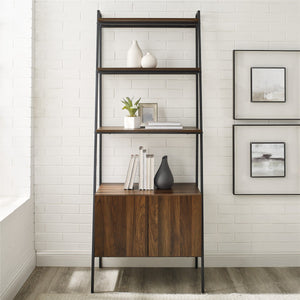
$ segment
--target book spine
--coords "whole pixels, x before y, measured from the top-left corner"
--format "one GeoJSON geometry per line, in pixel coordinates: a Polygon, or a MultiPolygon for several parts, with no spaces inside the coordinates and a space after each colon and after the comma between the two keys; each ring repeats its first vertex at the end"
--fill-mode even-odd
{"type": "Polygon", "coordinates": [[[143,170],[144,166],[143,157],[144,159],[143,152],[143,146],[140,146],[139,149],[139,189],[142,190],[143,188],[143,178],[144,172],[143,170]]]}
{"type": "Polygon", "coordinates": [[[150,126],[180,126],[183,125],[179,122],[148,122],[147,125],[150,126]]]}
{"type": "Polygon", "coordinates": [[[150,180],[151,182],[150,172],[151,168],[150,167],[150,160],[151,156],[149,153],[146,158],[147,160],[147,182],[146,189],[149,190],[150,190],[150,180]]]}
{"type": "Polygon", "coordinates": [[[145,129],[183,129],[183,126],[145,126],[145,129]]]}
{"type": "Polygon", "coordinates": [[[134,154],[133,156],[132,154],[130,159],[128,168],[126,177],[124,185],[124,189],[128,189],[131,176],[132,172],[132,170],[134,162],[134,154]]]}
{"type": "Polygon", "coordinates": [[[146,170],[147,170],[146,167],[146,149],[143,149],[143,185],[142,189],[145,190],[146,188],[146,173],[147,175],[146,170]]]}
{"type": "Polygon", "coordinates": [[[150,185],[150,189],[153,190],[154,190],[154,155],[152,155],[150,159],[150,182],[151,180],[150,185]]]}
{"type": "Polygon", "coordinates": [[[134,157],[134,161],[133,168],[130,181],[129,186],[128,190],[129,189],[133,189],[133,187],[135,180],[136,173],[138,164],[138,155],[135,155],[134,157]]]}

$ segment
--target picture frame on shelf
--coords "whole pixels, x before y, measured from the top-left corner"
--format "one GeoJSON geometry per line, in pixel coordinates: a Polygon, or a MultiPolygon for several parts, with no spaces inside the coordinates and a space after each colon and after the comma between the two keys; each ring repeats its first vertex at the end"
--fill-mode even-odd
{"type": "Polygon", "coordinates": [[[299,104],[300,92],[300,67],[299,63],[300,57],[300,50],[233,50],[233,118],[236,120],[300,120],[300,108],[299,104]]]}
{"type": "Polygon", "coordinates": [[[275,124],[271,125],[267,124],[237,124],[233,126],[233,195],[300,195],[300,124],[275,124]]]}
{"type": "Polygon", "coordinates": [[[145,127],[146,123],[151,122],[157,122],[158,120],[158,104],[156,103],[140,103],[140,108],[139,106],[138,114],[141,118],[141,127],[145,127]]]}

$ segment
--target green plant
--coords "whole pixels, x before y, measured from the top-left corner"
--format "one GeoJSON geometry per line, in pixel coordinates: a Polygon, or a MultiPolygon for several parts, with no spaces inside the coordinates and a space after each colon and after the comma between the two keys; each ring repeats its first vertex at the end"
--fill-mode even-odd
{"type": "Polygon", "coordinates": [[[123,106],[122,110],[126,109],[129,113],[130,118],[131,117],[135,117],[138,110],[140,106],[139,101],[140,103],[141,98],[139,98],[133,105],[133,96],[131,100],[129,97],[125,97],[127,98],[124,98],[120,101],[124,104],[124,108],[123,106]]]}

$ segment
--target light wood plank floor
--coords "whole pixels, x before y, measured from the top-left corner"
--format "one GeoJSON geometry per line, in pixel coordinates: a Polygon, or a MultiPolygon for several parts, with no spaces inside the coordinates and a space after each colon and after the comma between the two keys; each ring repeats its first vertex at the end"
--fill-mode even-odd
{"type": "MultiPolygon", "coordinates": [[[[105,268],[100,270],[96,268],[95,277],[95,291],[100,292],[109,292],[113,291],[122,292],[169,293],[201,293],[201,269],[181,268],[105,268]]],[[[207,293],[300,293],[300,268],[206,268],[205,275],[207,293]]],[[[26,282],[15,298],[17,300],[33,300],[41,293],[90,293],[90,268],[48,267],[37,267],[26,282]]]]}

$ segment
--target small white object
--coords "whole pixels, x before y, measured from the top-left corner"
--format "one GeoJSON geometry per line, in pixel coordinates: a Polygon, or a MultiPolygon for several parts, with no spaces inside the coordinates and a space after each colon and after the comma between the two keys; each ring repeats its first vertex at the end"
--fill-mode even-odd
{"type": "Polygon", "coordinates": [[[131,155],[131,159],[130,160],[128,169],[124,185],[124,189],[128,189],[129,187],[129,185],[130,181],[133,168],[135,158],[134,155],[131,155]]]}
{"type": "Polygon", "coordinates": [[[131,45],[128,51],[127,56],[127,67],[132,68],[140,68],[141,66],[141,60],[143,56],[143,54],[136,40],[133,40],[131,45]]]}
{"type": "Polygon", "coordinates": [[[146,155],[147,165],[147,177],[146,186],[146,190],[150,190],[151,180],[150,174],[151,168],[150,163],[151,155],[149,154],[146,155]]]}
{"type": "Polygon", "coordinates": [[[138,164],[138,157],[139,157],[138,155],[134,155],[134,162],[131,176],[129,185],[128,189],[134,189],[134,184],[137,170],[138,164]]]}
{"type": "Polygon", "coordinates": [[[147,165],[146,161],[147,163],[146,158],[146,149],[143,149],[143,166],[144,164],[143,171],[143,190],[147,189],[146,188],[147,176],[147,165]]]}
{"type": "Polygon", "coordinates": [[[150,190],[154,190],[154,155],[151,155],[150,162],[150,190]]]}
{"type": "Polygon", "coordinates": [[[142,119],[138,116],[132,117],[125,116],[124,119],[124,128],[127,129],[131,129],[140,128],[141,120],[142,119]]]}
{"type": "Polygon", "coordinates": [[[139,168],[139,189],[142,190],[143,190],[143,177],[144,173],[143,168],[144,168],[143,153],[143,146],[140,146],[139,149],[139,165],[140,163],[139,168]]]}
{"type": "Polygon", "coordinates": [[[148,51],[146,55],[142,57],[141,64],[143,68],[155,68],[157,65],[157,59],[152,55],[151,55],[148,51]]]}

